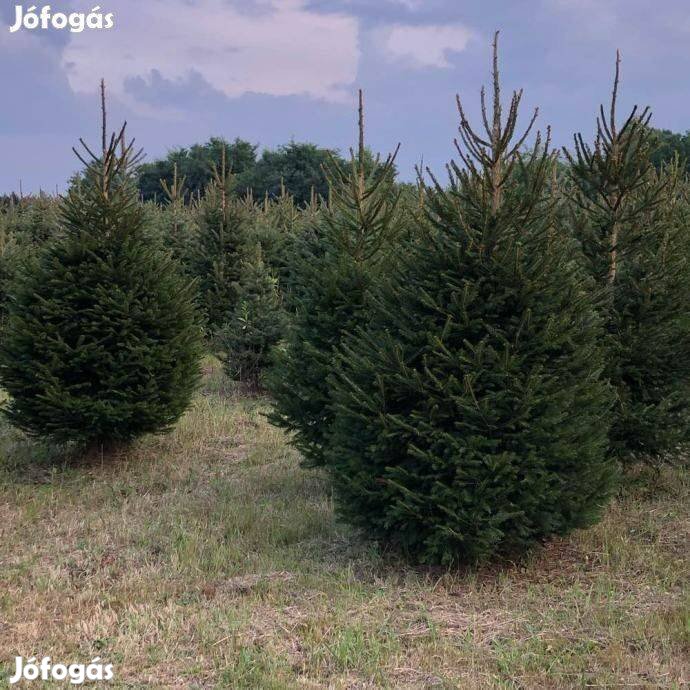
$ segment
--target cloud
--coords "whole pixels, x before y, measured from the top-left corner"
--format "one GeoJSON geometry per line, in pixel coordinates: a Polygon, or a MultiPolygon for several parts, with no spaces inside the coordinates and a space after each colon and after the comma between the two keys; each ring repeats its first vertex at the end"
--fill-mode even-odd
{"type": "Polygon", "coordinates": [[[414,11],[421,9],[423,5],[423,0],[389,0],[391,3],[404,6],[407,10],[414,11]]]}
{"type": "Polygon", "coordinates": [[[357,75],[359,59],[358,37],[359,27],[356,19],[343,13],[320,13],[306,8],[306,0],[259,0],[253,4],[246,2],[235,4],[222,0],[147,0],[144,4],[133,0],[121,0],[115,9],[116,27],[108,31],[90,31],[74,35],[63,51],[62,64],[74,92],[94,92],[100,78],[105,77],[110,89],[125,100],[133,98],[126,86],[133,79],[142,79],[151,84],[153,75],[174,82],[182,82],[197,74],[211,87],[229,97],[238,97],[250,92],[278,96],[301,95],[329,101],[343,101],[357,75]]]}
{"type": "Polygon", "coordinates": [[[419,68],[450,68],[449,55],[463,51],[474,36],[473,31],[460,24],[443,25],[403,25],[398,24],[378,30],[378,38],[381,42],[386,57],[391,61],[402,61],[419,68]]]}
{"type": "Polygon", "coordinates": [[[572,33],[587,38],[610,40],[612,36],[621,35],[620,28],[621,16],[624,16],[627,9],[627,4],[621,5],[620,0],[614,0],[607,2],[600,0],[543,0],[543,5],[549,10],[571,16],[566,28],[572,33]],[[622,14],[620,9],[624,9],[622,14]]]}

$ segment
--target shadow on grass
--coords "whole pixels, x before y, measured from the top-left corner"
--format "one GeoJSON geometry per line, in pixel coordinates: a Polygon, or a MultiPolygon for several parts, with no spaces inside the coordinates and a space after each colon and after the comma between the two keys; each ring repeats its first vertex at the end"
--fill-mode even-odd
{"type": "Polygon", "coordinates": [[[53,482],[56,475],[69,471],[89,470],[113,464],[125,459],[132,447],[131,445],[119,445],[108,447],[86,447],[70,443],[57,443],[32,437],[12,427],[4,420],[0,420],[0,475],[6,481],[18,484],[47,484],[53,482]]]}
{"type": "Polygon", "coordinates": [[[662,461],[655,463],[641,461],[626,467],[620,474],[618,493],[620,498],[635,498],[641,500],[650,500],[663,496],[675,497],[683,493],[683,487],[678,480],[684,475],[683,470],[690,469],[690,455],[687,448],[677,454],[662,461]]]}

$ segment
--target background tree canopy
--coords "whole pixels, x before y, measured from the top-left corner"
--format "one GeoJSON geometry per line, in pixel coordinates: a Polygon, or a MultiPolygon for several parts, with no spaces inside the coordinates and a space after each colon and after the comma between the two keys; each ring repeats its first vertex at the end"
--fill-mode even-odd
{"type": "MultiPolygon", "coordinates": [[[[255,199],[262,199],[266,194],[273,199],[278,198],[283,188],[292,196],[297,207],[309,203],[313,192],[325,199],[328,195],[328,185],[322,168],[331,155],[340,165],[347,165],[338,150],[325,148],[306,142],[291,142],[274,149],[266,149],[259,154],[259,146],[237,137],[231,142],[221,137],[212,137],[205,143],[170,150],[166,157],[143,164],[139,172],[139,190],[144,200],[164,200],[166,196],[161,184],[164,179],[169,186],[173,181],[175,163],[180,178],[185,177],[185,189],[189,199],[202,193],[213,177],[213,165],[220,168],[223,146],[234,177],[234,187],[238,195],[245,196],[250,190],[255,199]]],[[[663,129],[654,129],[654,145],[650,160],[657,169],[678,155],[685,170],[690,173],[690,129],[683,134],[663,129]]],[[[367,169],[373,164],[374,156],[367,150],[367,169]]]]}
{"type": "Polygon", "coordinates": [[[171,150],[165,158],[141,165],[139,177],[139,188],[144,200],[163,199],[165,195],[160,179],[172,184],[175,163],[180,177],[184,177],[187,193],[193,196],[203,192],[212,179],[214,165],[220,168],[223,149],[225,146],[227,160],[234,176],[236,192],[243,196],[250,190],[258,200],[268,194],[272,199],[280,196],[283,185],[286,191],[291,194],[298,206],[309,202],[312,192],[325,198],[328,194],[328,188],[322,167],[331,155],[339,164],[343,161],[337,151],[319,147],[310,143],[291,142],[273,150],[265,149],[261,155],[257,155],[258,146],[237,138],[231,143],[222,138],[213,137],[206,143],[171,150]]]}
{"type": "Polygon", "coordinates": [[[165,158],[142,164],[139,171],[139,189],[144,200],[165,199],[165,194],[160,181],[164,180],[170,185],[173,181],[175,164],[177,164],[178,176],[185,178],[185,190],[193,196],[202,193],[213,177],[213,166],[220,168],[223,148],[226,148],[227,159],[231,161],[234,174],[240,175],[256,166],[257,146],[238,138],[231,143],[222,138],[213,137],[203,144],[196,144],[188,148],[176,148],[171,150],[165,158]]]}
{"type": "Polygon", "coordinates": [[[654,129],[654,149],[651,155],[651,161],[657,169],[664,163],[672,160],[677,153],[682,162],[682,166],[686,172],[690,172],[690,129],[683,134],[664,129],[654,129]]]}

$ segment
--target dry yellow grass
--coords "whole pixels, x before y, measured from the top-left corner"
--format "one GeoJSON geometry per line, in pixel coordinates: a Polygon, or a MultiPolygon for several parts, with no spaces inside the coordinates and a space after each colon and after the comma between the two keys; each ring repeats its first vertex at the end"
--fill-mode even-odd
{"type": "Polygon", "coordinates": [[[319,473],[301,469],[283,434],[263,420],[261,400],[237,399],[227,392],[217,370],[209,372],[206,390],[172,434],[144,441],[120,457],[51,470],[47,451],[3,427],[0,469],[0,685],[6,684],[17,654],[86,663],[96,655],[114,664],[116,679],[106,687],[205,688],[472,688],[685,687],[690,681],[690,619],[687,586],[690,535],[689,480],[684,470],[668,470],[651,491],[631,485],[612,505],[601,525],[541,549],[522,564],[471,572],[410,568],[359,538],[335,519],[327,485],[319,473]]]}

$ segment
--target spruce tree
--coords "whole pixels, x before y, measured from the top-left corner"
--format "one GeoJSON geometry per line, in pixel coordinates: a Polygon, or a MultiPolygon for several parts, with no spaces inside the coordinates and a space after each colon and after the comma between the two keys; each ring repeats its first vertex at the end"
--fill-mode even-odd
{"type": "Polygon", "coordinates": [[[602,331],[573,242],[557,225],[558,214],[551,189],[554,161],[547,137],[525,153],[520,151],[536,119],[536,111],[522,138],[515,135],[522,91],[513,94],[505,121],[501,104],[496,46],[494,42],[493,117],[489,114],[483,89],[480,100],[486,133],[477,133],[469,123],[459,98],[461,164],[450,163],[448,186],[437,181],[420,195],[423,211],[420,230],[404,243],[395,272],[371,294],[369,323],[344,340],[337,377],[331,377],[334,418],[327,435],[325,463],[332,476],[339,513],[387,545],[397,545],[413,559],[434,563],[473,562],[501,553],[517,554],[537,541],[592,523],[597,517],[612,487],[613,472],[605,457],[611,392],[599,376],[604,363],[598,343],[602,331]]]}
{"type": "Polygon", "coordinates": [[[611,455],[626,463],[639,458],[654,460],[673,450],[683,440],[690,421],[690,295],[690,236],[678,164],[670,164],[657,173],[651,162],[656,133],[649,126],[651,114],[647,107],[639,113],[636,106],[621,125],[616,116],[620,59],[617,55],[613,92],[608,113],[601,106],[594,146],[587,145],[580,134],[575,136],[574,153],[565,152],[569,161],[570,203],[573,232],[583,248],[587,267],[601,293],[599,308],[607,328],[607,375],[618,395],[610,438],[611,455]]]}
{"type": "Polygon", "coordinates": [[[270,269],[263,261],[261,247],[256,244],[248,253],[247,257],[242,263],[242,274],[238,288],[236,305],[227,323],[222,329],[219,339],[222,351],[225,371],[231,379],[245,384],[254,389],[259,387],[263,372],[269,366],[272,350],[284,335],[286,319],[277,279],[270,269]]]}
{"type": "Polygon", "coordinates": [[[58,200],[44,193],[19,199],[11,199],[8,206],[0,216],[0,321],[5,315],[5,307],[8,288],[19,266],[24,260],[33,256],[48,242],[58,237],[62,232],[58,200]]]}
{"type": "Polygon", "coordinates": [[[270,418],[272,422],[294,433],[294,444],[302,453],[307,464],[315,466],[323,463],[323,441],[332,417],[329,384],[335,352],[345,334],[367,319],[364,303],[367,292],[385,263],[397,225],[397,196],[391,174],[395,155],[370,167],[368,175],[364,168],[363,107],[360,99],[360,147],[357,155],[352,152],[349,170],[334,162],[327,171],[330,187],[330,203],[318,218],[318,224],[306,232],[294,249],[291,282],[290,306],[295,310],[284,348],[277,352],[276,364],[268,379],[268,386],[276,404],[270,418]]]}
{"type": "Polygon", "coordinates": [[[21,257],[21,245],[19,245],[11,229],[10,214],[11,213],[4,209],[0,213],[0,323],[3,323],[6,313],[6,308],[8,289],[16,269],[18,258],[21,257]]]}
{"type": "Polygon", "coordinates": [[[198,227],[196,223],[194,210],[187,202],[186,177],[178,175],[178,167],[176,162],[173,166],[173,175],[171,183],[161,178],[160,183],[165,195],[165,204],[158,209],[157,217],[161,238],[186,271],[191,274],[195,245],[198,235],[198,227]]]}
{"type": "Polygon", "coordinates": [[[329,202],[313,194],[309,204],[299,209],[299,215],[283,235],[284,241],[280,243],[280,251],[272,253],[271,263],[278,276],[286,310],[292,314],[297,313],[299,306],[299,300],[297,294],[303,281],[301,275],[308,257],[319,254],[320,239],[324,225],[324,214],[328,212],[327,207],[329,202]]]}
{"type": "Polygon", "coordinates": [[[282,290],[288,283],[291,267],[291,253],[294,242],[302,230],[303,220],[307,217],[305,213],[295,205],[294,198],[283,188],[279,197],[272,199],[267,194],[258,210],[253,236],[256,241],[260,244],[264,261],[278,279],[282,290]]]}
{"type": "Polygon", "coordinates": [[[138,157],[125,142],[125,128],[107,142],[104,126],[102,155],[96,157],[84,143],[86,155],[77,154],[87,167],[79,185],[74,185],[60,204],[64,233],[22,269],[13,286],[0,346],[0,382],[11,397],[4,410],[11,423],[33,435],[47,437],[57,441],[102,446],[129,441],[145,433],[164,431],[173,425],[186,408],[199,378],[200,337],[189,282],[182,279],[172,258],[160,250],[145,225],[146,214],[137,197],[134,170],[138,157]]]}
{"type": "Polygon", "coordinates": [[[11,232],[15,237],[19,244],[25,247],[38,248],[61,233],[61,226],[59,214],[59,206],[57,199],[44,193],[24,199],[15,207],[11,217],[11,232]]]}
{"type": "Polygon", "coordinates": [[[192,272],[197,280],[201,305],[206,317],[207,330],[212,337],[220,330],[236,305],[243,249],[252,230],[256,214],[256,210],[252,199],[239,199],[233,194],[234,182],[230,167],[223,151],[220,169],[214,169],[213,180],[197,204],[198,233],[192,259],[192,272]]]}

